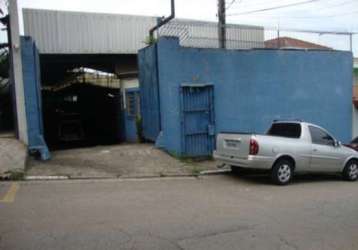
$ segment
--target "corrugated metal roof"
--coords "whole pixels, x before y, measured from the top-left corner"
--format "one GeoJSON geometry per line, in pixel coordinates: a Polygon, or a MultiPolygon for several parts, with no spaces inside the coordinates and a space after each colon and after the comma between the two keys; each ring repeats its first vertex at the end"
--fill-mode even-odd
{"type": "Polygon", "coordinates": [[[24,31],[25,35],[32,36],[38,46],[40,53],[59,54],[71,54],[75,53],[88,54],[133,54],[137,53],[138,49],[145,47],[144,41],[148,35],[148,30],[155,25],[157,21],[157,17],[112,14],[92,13],[30,9],[23,9],[24,31]]]}
{"type": "MultiPolygon", "coordinates": [[[[157,17],[128,15],[78,12],[31,9],[23,9],[23,15],[25,35],[32,36],[38,46],[40,53],[49,54],[136,54],[139,49],[145,47],[145,41],[148,36],[149,29],[157,23],[157,17]]],[[[214,48],[218,48],[218,38],[217,23],[182,19],[175,19],[168,24],[163,26],[159,31],[159,35],[174,35],[179,37],[181,45],[191,47],[214,48]]],[[[227,26],[227,48],[232,49],[243,49],[264,47],[264,30],[262,27],[233,24],[227,26]]]]}

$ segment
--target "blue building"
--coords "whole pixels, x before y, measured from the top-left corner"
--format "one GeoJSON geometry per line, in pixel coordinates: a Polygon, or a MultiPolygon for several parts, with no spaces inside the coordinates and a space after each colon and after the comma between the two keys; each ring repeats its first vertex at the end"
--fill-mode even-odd
{"type": "Polygon", "coordinates": [[[161,37],[157,43],[139,51],[138,57],[140,73],[141,105],[144,137],[172,154],[179,156],[203,156],[210,155],[215,146],[215,134],[225,131],[264,133],[274,119],[299,119],[318,124],[326,128],[341,141],[346,142],[350,140],[352,135],[352,56],[351,52],[312,50],[287,50],[265,49],[237,50],[183,48],[176,37],[161,37]]]}

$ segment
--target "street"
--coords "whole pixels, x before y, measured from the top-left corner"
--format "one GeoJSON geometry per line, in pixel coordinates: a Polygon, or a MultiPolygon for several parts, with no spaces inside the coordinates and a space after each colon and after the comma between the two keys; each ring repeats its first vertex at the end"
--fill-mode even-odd
{"type": "Polygon", "coordinates": [[[0,182],[0,249],[129,249],[161,249],[165,250],[194,249],[212,250],[225,249],[313,249],[358,249],[358,183],[345,182],[336,176],[316,177],[299,177],[289,186],[273,186],[266,177],[238,176],[229,174],[194,178],[195,177],[114,180],[38,181],[13,183],[9,182],[0,182]]]}

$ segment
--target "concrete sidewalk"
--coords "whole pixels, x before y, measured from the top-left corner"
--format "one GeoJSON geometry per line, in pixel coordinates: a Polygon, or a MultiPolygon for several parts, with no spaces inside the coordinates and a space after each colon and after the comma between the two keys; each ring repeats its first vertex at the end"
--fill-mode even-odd
{"type": "Polygon", "coordinates": [[[0,140],[0,179],[6,179],[15,174],[21,174],[24,172],[27,156],[27,150],[25,146],[15,138],[7,137],[1,137],[0,140]]]}
{"type": "Polygon", "coordinates": [[[151,144],[126,144],[122,145],[105,146],[57,151],[52,152],[52,160],[45,162],[40,162],[33,159],[29,159],[26,176],[67,176],[70,178],[123,178],[150,177],[173,176],[182,176],[195,175],[204,170],[212,170],[217,169],[214,161],[203,161],[199,162],[189,161],[181,161],[156,148],[151,144]]]}

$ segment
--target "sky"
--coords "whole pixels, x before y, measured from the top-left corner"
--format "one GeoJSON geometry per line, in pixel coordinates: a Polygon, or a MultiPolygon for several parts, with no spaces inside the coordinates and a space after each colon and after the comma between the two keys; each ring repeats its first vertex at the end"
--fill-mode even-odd
{"type": "MultiPolygon", "coordinates": [[[[259,25],[267,27],[275,27],[294,29],[347,32],[358,32],[358,0],[233,0],[226,0],[227,6],[227,22],[231,23],[250,24],[259,25]]],[[[167,16],[170,12],[170,0],[18,0],[19,9],[24,8],[35,8],[65,10],[93,12],[114,13],[143,15],[156,16],[167,16]]],[[[217,21],[217,0],[175,0],[176,4],[176,16],[180,18],[184,18],[213,21],[217,21]]],[[[331,36],[322,34],[313,36],[306,35],[302,37],[314,42],[319,42],[327,44],[340,49],[348,49],[349,41],[348,36],[331,36]]],[[[355,35],[353,39],[354,51],[358,57],[358,35],[355,35]]],[[[3,4],[4,0],[0,0],[3,4]]],[[[20,23],[22,18],[20,15],[20,23]]]]}

